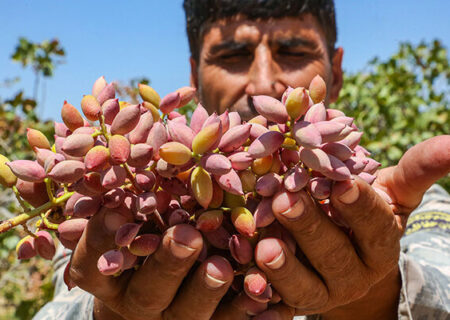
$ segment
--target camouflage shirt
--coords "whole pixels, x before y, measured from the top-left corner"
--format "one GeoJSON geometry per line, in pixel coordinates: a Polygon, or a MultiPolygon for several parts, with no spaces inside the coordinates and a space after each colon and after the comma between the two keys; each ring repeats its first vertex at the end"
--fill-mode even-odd
{"type": "MultiPolygon", "coordinates": [[[[433,185],[426,193],[420,205],[410,216],[405,234],[401,241],[402,251],[399,261],[402,283],[398,308],[398,319],[403,320],[417,319],[424,320],[439,320],[450,319],[450,196],[444,189],[437,185],[433,185]]],[[[53,280],[55,284],[55,295],[54,300],[45,305],[35,316],[33,320],[94,320],[93,315],[94,296],[78,288],[68,291],[63,281],[63,271],[70,258],[70,251],[60,246],[54,260],[55,271],[53,280]]],[[[294,320],[319,320],[321,316],[296,316],[294,320]]]]}

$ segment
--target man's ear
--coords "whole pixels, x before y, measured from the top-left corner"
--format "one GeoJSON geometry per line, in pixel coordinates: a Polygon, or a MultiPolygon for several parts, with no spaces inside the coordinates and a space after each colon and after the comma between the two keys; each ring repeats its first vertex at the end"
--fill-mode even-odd
{"type": "Polygon", "coordinates": [[[335,51],[332,60],[332,82],[330,91],[329,96],[330,102],[334,102],[337,100],[338,96],[343,84],[343,77],[342,64],[343,54],[344,52],[342,47],[338,47],[335,51]]]}
{"type": "MultiPolygon", "coordinates": [[[[193,57],[191,56],[189,60],[190,62],[191,69],[190,78],[190,86],[195,88],[197,89],[197,93],[198,95],[199,90],[198,83],[198,67],[197,63],[193,57]]],[[[198,98],[197,95],[196,96],[194,99],[197,103],[198,102],[198,98]]]]}

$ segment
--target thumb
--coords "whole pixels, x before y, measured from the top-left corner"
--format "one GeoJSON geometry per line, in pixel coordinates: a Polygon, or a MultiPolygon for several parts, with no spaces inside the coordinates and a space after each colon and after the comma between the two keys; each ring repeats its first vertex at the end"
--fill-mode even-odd
{"type": "Polygon", "coordinates": [[[396,204],[403,208],[403,211],[411,212],[414,208],[418,206],[426,190],[434,183],[441,178],[449,174],[450,170],[450,135],[441,135],[426,140],[409,149],[400,160],[397,166],[386,169],[388,174],[381,177],[381,182],[388,189],[388,193],[393,196],[396,204]]]}

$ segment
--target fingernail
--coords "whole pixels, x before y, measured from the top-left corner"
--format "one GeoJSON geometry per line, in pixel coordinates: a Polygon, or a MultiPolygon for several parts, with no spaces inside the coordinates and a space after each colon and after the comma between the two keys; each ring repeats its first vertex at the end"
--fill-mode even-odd
{"type": "Polygon", "coordinates": [[[220,280],[216,278],[215,278],[208,273],[206,273],[205,281],[208,286],[214,289],[218,288],[222,286],[226,283],[226,281],[220,280]]]}
{"type": "Polygon", "coordinates": [[[126,217],[125,217],[119,213],[110,211],[105,213],[104,220],[104,225],[106,232],[110,233],[114,233],[118,230],[120,226],[126,223],[127,221],[126,217]]]}
{"type": "Polygon", "coordinates": [[[205,281],[206,285],[213,289],[219,288],[224,285],[227,281],[227,279],[232,279],[233,275],[233,270],[231,266],[228,261],[224,258],[219,256],[213,256],[208,258],[206,262],[205,273],[205,281]]]}
{"type": "Polygon", "coordinates": [[[197,250],[184,244],[175,241],[174,239],[170,240],[170,249],[173,255],[180,259],[184,259],[192,255],[197,250]]]}
{"type": "Polygon", "coordinates": [[[268,310],[254,317],[253,320],[281,320],[281,318],[279,314],[274,310],[268,310]]]}
{"type": "Polygon", "coordinates": [[[359,189],[354,180],[349,180],[345,181],[339,182],[339,188],[341,188],[344,190],[342,194],[338,197],[339,201],[340,201],[345,204],[351,204],[355,202],[359,197],[359,189]]]}
{"type": "Polygon", "coordinates": [[[283,216],[290,220],[295,220],[299,218],[302,214],[304,210],[304,205],[302,200],[300,198],[294,205],[285,211],[281,213],[283,216]]]}
{"type": "Polygon", "coordinates": [[[275,270],[280,268],[284,265],[285,261],[285,256],[283,251],[281,251],[279,255],[271,261],[264,264],[271,269],[275,270]]]}
{"type": "Polygon", "coordinates": [[[179,224],[168,229],[166,235],[170,239],[169,243],[169,247],[173,255],[180,259],[184,259],[192,255],[197,251],[200,252],[203,245],[203,241],[200,233],[191,226],[186,224],[179,224]]]}
{"type": "Polygon", "coordinates": [[[260,241],[256,254],[256,258],[265,264],[268,268],[273,270],[280,269],[284,265],[285,261],[285,255],[282,248],[279,243],[277,239],[273,238],[267,238],[260,241]]]}

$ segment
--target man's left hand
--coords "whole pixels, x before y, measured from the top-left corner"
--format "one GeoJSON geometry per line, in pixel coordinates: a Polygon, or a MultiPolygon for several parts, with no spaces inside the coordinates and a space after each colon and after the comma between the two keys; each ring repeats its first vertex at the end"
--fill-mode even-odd
{"type": "Polygon", "coordinates": [[[267,275],[272,285],[279,293],[286,304],[296,308],[296,314],[322,314],[325,319],[348,319],[350,314],[354,319],[383,319],[396,318],[399,293],[401,285],[398,267],[400,248],[400,239],[405,230],[407,219],[412,210],[418,206],[426,190],[436,181],[450,172],[450,134],[432,138],[421,143],[408,150],[396,166],[380,170],[373,186],[383,190],[393,201],[389,205],[373,188],[360,178],[351,181],[339,182],[334,185],[330,199],[333,207],[337,209],[343,219],[352,230],[351,237],[328,218],[306,192],[302,192],[299,202],[284,212],[275,209],[274,213],[278,221],[292,234],[305,257],[298,259],[281,240],[270,238],[261,240],[256,247],[255,258],[258,265],[267,275]]]}

